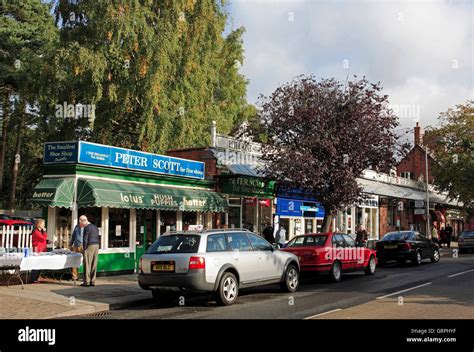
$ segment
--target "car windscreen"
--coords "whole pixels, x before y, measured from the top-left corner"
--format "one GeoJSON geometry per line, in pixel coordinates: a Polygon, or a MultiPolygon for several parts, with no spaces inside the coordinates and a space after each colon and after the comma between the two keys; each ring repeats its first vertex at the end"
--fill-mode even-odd
{"type": "Polygon", "coordinates": [[[195,253],[198,251],[200,240],[200,235],[175,234],[177,235],[168,235],[162,236],[150,246],[146,253],[149,254],[180,253],[195,253]]]}
{"type": "Polygon", "coordinates": [[[414,240],[415,234],[411,232],[395,232],[393,233],[388,233],[380,240],[383,241],[399,241],[410,240],[414,240]]]}
{"type": "Polygon", "coordinates": [[[300,236],[295,238],[287,244],[285,248],[297,247],[314,246],[323,246],[326,241],[327,236],[300,236]]]}

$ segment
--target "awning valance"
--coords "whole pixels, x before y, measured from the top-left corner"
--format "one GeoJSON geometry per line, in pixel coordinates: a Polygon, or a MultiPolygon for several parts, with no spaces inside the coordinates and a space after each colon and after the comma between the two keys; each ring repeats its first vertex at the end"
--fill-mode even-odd
{"type": "Polygon", "coordinates": [[[79,180],[77,199],[78,207],[100,207],[123,208],[150,209],[190,211],[207,212],[223,212],[227,211],[227,203],[225,199],[217,193],[201,189],[179,188],[169,187],[158,185],[146,185],[122,183],[115,183],[93,180],[79,180]]]}
{"type": "Polygon", "coordinates": [[[34,188],[32,197],[30,200],[34,205],[56,207],[60,207],[71,208],[73,203],[74,183],[74,178],[45,178],[40,181],[40,183],[34,188]]]}

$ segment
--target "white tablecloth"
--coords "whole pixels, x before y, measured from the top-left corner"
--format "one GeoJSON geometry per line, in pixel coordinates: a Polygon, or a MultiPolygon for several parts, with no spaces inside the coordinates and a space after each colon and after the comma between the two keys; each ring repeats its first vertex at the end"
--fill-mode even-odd
{"type": "Polygon", "coordinates": [[[25,257],[22,253],[10,253],[0,256],[0,267],[13,266],[20,266],[20,270],[59,270],[67,268],[78,267],[82,264],[82,254],[78,253],[59,254],[52,252],[47,252],[45,253],[32,253],[25,257]]]}

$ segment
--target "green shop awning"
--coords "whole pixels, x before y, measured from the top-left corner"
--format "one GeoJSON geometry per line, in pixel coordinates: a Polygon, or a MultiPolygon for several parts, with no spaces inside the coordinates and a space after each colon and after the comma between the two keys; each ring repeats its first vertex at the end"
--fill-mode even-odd
{"type": "Polygon", "coordinates": [[[73,203],[74,183],[74,178],[45,178],[40,181],[40,183],[34,188],[32,197],[30,200],[34,205],[56,207],[60,207],[71,208],[73,203]]]}
{"type": "Polygon", "coordinates": [[[130,208],[145,209],[176,210],[206,212],[226,212],[228,207],[225,199],[217,193],[200,189],[190,189],[176,188],[157,185],[144,185],[136,184],[116,183],[92,180],[80,180],[78,184],[78,193],[77,197],[78,207],[92,207],[130,208]]]}

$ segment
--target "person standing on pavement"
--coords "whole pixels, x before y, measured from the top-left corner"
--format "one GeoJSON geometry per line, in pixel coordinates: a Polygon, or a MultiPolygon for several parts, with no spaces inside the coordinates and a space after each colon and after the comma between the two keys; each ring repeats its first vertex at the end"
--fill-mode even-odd
{"type": "MultiPolygon", "coordinates": [[[[83,236],[84,228],[86,224],[83,222],[79,221],[79,222],[75,227],[70,241],[69,244],[71,251],[83,254],[83,236]]],[[[78,274],[77,269],[78,268],[75,267],[71,268],[72,276],[72,278],[75,282],[78,278],[78,274]]],[[[84,216],[85,220],[87,220],[88,219],[84,216]]]]}
{"type": "Polygon", "coordinates": [[[283,225],[280,225],[276,233],[275,240],[278,244],[281,249],[284,245],[286,241],[286,231],[283,225]]]}
{"type": "Polygon", "coordinates": [[[85,215],[80,216],[80,222],[85,223],[83,234],[84,263],[83,283],[80,286],[95,286],[96,273],[97,269],[98,256],[100,240],[99,232],[98,228],[94,224],[90,223],[85,215]]]}
{"type": "MultiPolygon", "coordinates": [[[[45,220],[40,218],[36,220],[34,229],[32,233],[32,241],[33,251],[38,253],[41,252],[47,252],[47,244],[51,242],[47,238],[48,236],[45,227],[45,220]]],[[[36,284],[41,273],[40,270],[31,270],[31,282],[36,284]]]]}
{"type": "Polygon", "coordinates": [[[433,224],[431,234],[431,240],[436,243],[439,244],[438,232],[435,226],[433,224]]]}
{"type": "Polygon", "coordinates": [[[446,225],[445,232],[446,230],[446,235],[447,247],[450,248],[450,246],[452,238],[453,233],[453,229],[449,223],[446,225]]]}
{"type": "Polygon", "coordinates": [[[274,231],[273,227],[269,224],[267,224],[267,225],[263,231],[262,233],[264,238],[270,243],[272,244],[275,243],[275,239],[273,233],[274,231]]]}

